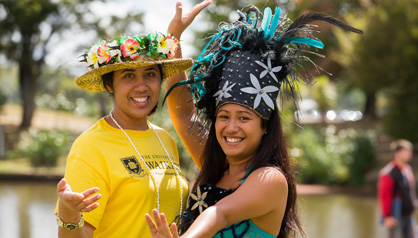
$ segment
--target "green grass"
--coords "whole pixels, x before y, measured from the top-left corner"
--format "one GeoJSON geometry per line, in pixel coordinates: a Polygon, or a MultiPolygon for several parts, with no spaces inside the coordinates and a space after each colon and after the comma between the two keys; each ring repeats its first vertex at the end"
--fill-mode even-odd
{"type": "Polygon", "coordinates": [[[12,159],[0,159],[0,173],[3,174],[20,174],[29,175],[27,174],[36,175],[38,174],[43,175],[64,175],[65,169],[65,165],[62,164],[64,163],[58,163],[60,164],[56,167],[51,168],[41,167],[35,168],[31,167],[30,163],[29,163],[28,159],[24,158],[16,158],[12,159]]]}

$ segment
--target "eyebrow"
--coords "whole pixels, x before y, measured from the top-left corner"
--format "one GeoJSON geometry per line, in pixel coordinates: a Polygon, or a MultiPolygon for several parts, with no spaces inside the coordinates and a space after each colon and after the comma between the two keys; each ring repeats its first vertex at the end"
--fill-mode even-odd
{"type": "MultiPolygon", "coordinates": [[[[157,68],[155,68],[151,66],[147,68],[143,71],[158,71],[157,68]]],[[[121,73],[130,72],[136,72],[136,70],[134,69],[125,69],[121,71],[121,73]]]]}
{"type": "MultiPolygon", "coordinates": [[[[237,111],[237,113],[244,113],[248,114],[252,116],[252,114],[248,111],[237,111]]],[[[229,112],[231,111],[223,110],[222,109],[218,111],[218,113],[223,111],[223,112],[227,113],[231,113],[229,112]]]]}
{"type": "Polygon", "coordinates": [[[125,69],[121,71],[121,74],[125,72],[135,72],[135,69],[125,69]]]}

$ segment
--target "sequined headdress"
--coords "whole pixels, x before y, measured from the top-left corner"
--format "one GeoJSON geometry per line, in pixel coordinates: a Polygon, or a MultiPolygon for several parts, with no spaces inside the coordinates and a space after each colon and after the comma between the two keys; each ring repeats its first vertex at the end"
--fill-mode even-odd
{"type": "Polygon", "coordinates": [[[319,69],[317,65],[310,60],[306,53],[318,54],[309,50],[309,47],[323,48],[323,44],[313,35],[314,26],[309,24],[314,21],[325,21],[349,31],[359,33],[363,32],[332,17],[318,13],[308,13],[298,18],[293,22],[286,17],[281,17],[281,9],[276,6],[274,15],[270,8],[265,8],[262,21],[260,21],[259,10],[252,6],[246,13],[238,11],[240,18],[235,23],[221,25],[217,34],[211,37],[210,41],[201,52],[195,64],[188,79],[172,87],[188,84],[191,88],[198,114],[205,115],[203,122],[206,128],[214,119],[218,108],[225,103],[236,103],[250,108],[263,119],[268,119],[275,108],[275,102],[281,93],[288,92],[287,96],[283,93],[283,98],[289,97],[293,99],[296,107],[297,87],[299,82],[308,82],[312,76],[300,73],[305,62],[309,62],[319,69]]]}

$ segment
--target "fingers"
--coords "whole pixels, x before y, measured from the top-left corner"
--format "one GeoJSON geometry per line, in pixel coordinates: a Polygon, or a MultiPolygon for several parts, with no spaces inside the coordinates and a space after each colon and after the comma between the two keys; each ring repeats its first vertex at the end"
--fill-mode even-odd
{"type": "Polygon", "coordinates": [[[171,237],[171,235],[170,228],[167,222],[165,215],[162,212],[160,215],[160,219],[162,228],[161,230],[164,235],[170,237],[171,237]]]}
{"type": "Polygon", "coordinates": [[[62,192],[60,191],[64,190],[67,185],[65,178],[63,178],[58,182],[57,187],[57,192],[62,192]]]}
{"type": "Polygon", "coordinates": [[[85,199],[86,198],[98,192],[99,190],[99,188],[97,187],[92,188],[88,189],[81,193],[84,195],[85,199]]]}
{"type": "Polygon", "coordinates": [[[95,209],[99,206],[99,203],[96,202],[102,197],[101,194],[97,194],[87,199],[85,199],[77,205],[81,212],[89,212],[95,209]]]}
{"type": "Polygon", "coordinates": [[[158,231],[156,226],[150,215],[147,213],[145,216],[145,218],[146,220],[150,231],[153,236],[156,235],[157,235],[158,231]]]}
{"type": "Polygon", "coordinates": [[[196,5],[192,8],[190,12],[192,12],[195,16],[212,3],[212,0],[205,0],[200,3],[196,5]]]}
{"type": "Polygon", "coordinates": [[[212,0],[205,0],[200,3],[196,5],[191,9],[189,13],[183,16],[183,20],[188,22],[187,23],[187,25],[191,24],[191,23],[198,14],[205,8],[212,3],[212,0]]]}
{"type": "Polygon", "coordinates": [[[161,223],[159,213],[156,209],[153,209],[152,212],[154,220],[158,230],[161,230],[161,223]]]}
{"type": "Polygon", "coordinates": [[[177,2],[176,5],[176,12],[174,18],[177,19],[181,19],[182,17],[182,13],[183,7],[182,9],[182,4],[181,2],[177,2]]]}
{"type": "Polygon", "coordinates": [[[177,227],[176,223],[172,223],[171,228],[172,233],[173,237],[174,238],[179,238],[178,230],[177,227]]]}

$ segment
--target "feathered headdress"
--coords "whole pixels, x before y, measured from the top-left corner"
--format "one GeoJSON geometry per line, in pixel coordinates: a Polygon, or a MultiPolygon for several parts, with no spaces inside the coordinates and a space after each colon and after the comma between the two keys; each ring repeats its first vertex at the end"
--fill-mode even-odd
{"type": "Polygon", "coordinates": [[[330,16],[318,13],[307,13],[293,21],[285,17],[280,17],[282,10],[276,6],[274,15],[269,7],[265,9],[263,19],[259,21],[259,10],[253,6],[245,13],[238,11],[239,20],[233,23],[221,25],[217,33],[210,40],[201,52],[192,68],[189,78],[173,86],[167,93],[167,96],[174,87],[186,84],[190,86],[199,116],[204,115],[202,122],[205,129],[214,121],[217,108],[226,103],[235,103],[249,107],[263,119],[268,119],[275,107],[279,92],[284,92],[283,88],[288,89],[289,95],[293,100],[297,108],[297,87],[299,82],[308,82],[312,76],[301,74],[299,69],[303,68],[304,62],[309,62],[319,69],[317,65],[313,63],[306,53],[316,53],[308,50],[309,47],[321,48],[325,46],[313,34],[313,26],[309,24],[315,21],[325,21],[346,30],[361,34],[362,31],[352,27],[330,16]]]}

